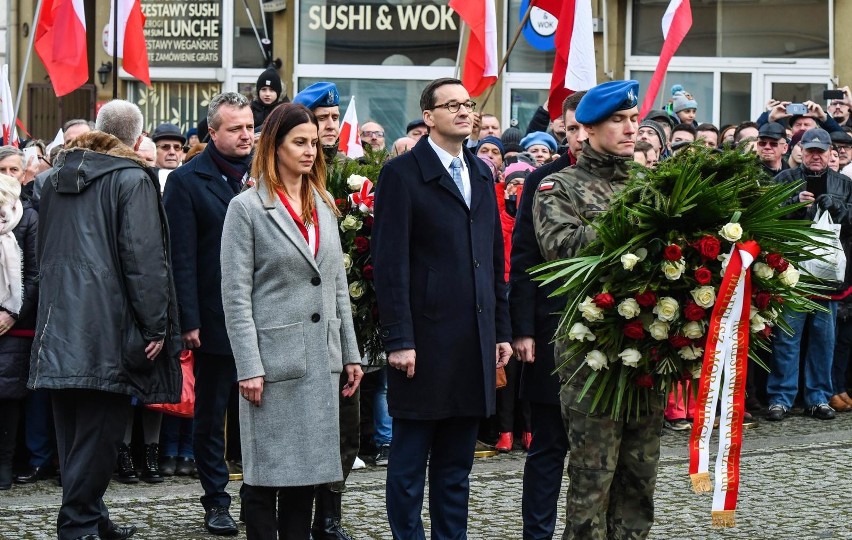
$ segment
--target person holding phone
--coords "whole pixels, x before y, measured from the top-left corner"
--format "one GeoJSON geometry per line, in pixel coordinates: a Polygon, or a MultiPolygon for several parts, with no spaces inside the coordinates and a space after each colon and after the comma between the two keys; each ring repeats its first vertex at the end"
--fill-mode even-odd
{"type": "Polygon", "coordinates": [[[240,395],[240,427],[244,478],[242,501],[248,539],[304,539],[310,536],[314,486],[342,480],[343,475],[339,451],[338,382],[342,371],[348,376],[341,395],[347,398],[355,393],[362,376],[337,220],[338,213],[334,200],[325,188],[325,163],[319,144],[317,116],[300,104],[283,104],[272,111],[265,122],[251,171],[258,183],[231,200],[225,219],[221,249],[222,295],[226,327],[236,364],[240,395]]]}
{"type": "Polygon", "coordinates": [[[799,131],[805,131],[816,128],[821,128],[830,133],[842,130],[841,126],[815,101],[807,100],[801,103],[772,99],[767,102],[766,111],[757,119],[758,128],[767,122],[779,122],[786,118],[789,126],[794,134],[799,131]]]}

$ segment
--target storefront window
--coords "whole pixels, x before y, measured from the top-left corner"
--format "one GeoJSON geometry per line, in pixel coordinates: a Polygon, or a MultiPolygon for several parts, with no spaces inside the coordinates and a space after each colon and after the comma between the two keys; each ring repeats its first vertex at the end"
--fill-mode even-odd
{"type": "Polygon", "coordinates": [[[136,82],[132,83],[132,99],[141,110],[145,121],[144,130],[150,133],[158,125],[162,123],[171,123],[176,125],[185,133],[188,129],[196,127],[200,119],[206,117],[208,105],[213,96],[221,92],[221,83],[217,82],[192,83],[152,81],[152,87],[147,88],[141,83],[136,82]]]}
{"type": "MultiPolygon", "coordinates": [[[[691,3],[693,24],[677,52],[678,57],[818,58],[826,60],[829,56],[829,2],[821,0],[704,0],[691,3]]],[[[663,43],[661,20],[669,2],[660,0],[634,0],[632,14],[632,56],[658,56],[663,43]]]]}
{"type": "MultiPolygon", "coordinates": [[[[652,107],[656,109],[663,109],[671,100],[672,95],[671,91],[672,85],[680,85],[696,99],[698,105],[696,119],[697,123],[712,122],[714,118],[713,97],[713,73],[679,72],[669,71],[660,88],[656,101],[652,107]]],[[[644,92],[648,88],[653,71],[632,71],[630,77],[638,81],[640,85],[640,92],[644,92]]],[[[644,99],[644,95],[639,94],[640,102],[644,99]]]]}
{"type": "Polygon", "coordinates": [[[510,115],[508,125],[503,127],[517,127],[522,133],[526,133],[529,124],[539,106],[543,105],[547,99],[549,94],[549,90],[543,89],[511,89],[511,96],[510,115]]]}
{"type": "Polygon", "coordinates": [[[334,0],[302,0],[299,4],[299,64],[381,65],[400,66],[455,66],[458,48],[460,19],[449,7],[448,0],[416,0],[403,2],[392,0],[362,0],[353,2],[334,0]]]}
{"type": "MultiPolygon", "coordinates": [[[[557,21],[555,17],[534,6],[529,20],[509,57],[508,70],[512,72],[550,73],[553,68],[554,56],[553,37],[555,33],[557,21]]],[[[507,36],[514,36],[527,9],[530,0],[508,0],[508,15],[507,36]]]]}
{"type": "Polygon", "coordinates": [[[271,57],[273,38],[271,14],[262,12],[260,2],[248,2],[241,6],[239,2],[235,2],[234,15],[233,68],[266,68],[271,57]]]}

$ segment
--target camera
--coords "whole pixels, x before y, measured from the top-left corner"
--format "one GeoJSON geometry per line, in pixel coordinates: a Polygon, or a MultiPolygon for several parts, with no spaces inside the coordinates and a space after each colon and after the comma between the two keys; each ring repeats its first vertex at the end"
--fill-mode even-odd
{"type": "Polygon", "coordinates": [[[825,100],[844,99],[845,97],[843,90],[835,89],[837,90],[823,90],[823,99],[825,100]]]}
{"type": "Polygon", "coordinates": [[[804,104],[800,103],[792,103],[786,106],[786,113],[790,115],[804,115],[808,113],[808,108],[804,104]]]}

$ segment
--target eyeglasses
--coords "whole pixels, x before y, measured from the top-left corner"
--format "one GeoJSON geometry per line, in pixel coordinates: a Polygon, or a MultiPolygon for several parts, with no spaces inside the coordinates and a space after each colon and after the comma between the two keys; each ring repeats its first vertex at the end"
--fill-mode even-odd
{"type": "Polygon", "coordinates": [[[384,132],[382,131],[362,131],[361,133],[361,137],[365,137],[368,138],[373,137],[380,138],[384,137],[384,132]]]}
{"type": "Polygon", "coordinates": [[[183,149],[183,145],[178,143],[173,143],[175,144],[163,144],[157,145],[157,148],[163,150],[167,151],[169,150],[173,150],[176,152],[180,151],[183,149]]]}
{"type": "Polygon", "coordinates": [[[461,106],[464,106],[468,112],[474,112],[476,108],[476,103],[471,100],[464,102],[459,102],[454,100],[443,104],[435,105],[432,110],[440,108],[445,108],[448,112],[452,113],[456,113],[460,110],[461,106]]]}
{"type": "Polygon", "coordinates": [[[758,146],[767,146],[772,147],[774,148],[779,146],[779,142],[777,141],[758,140],[757,143],[758,146]]]}

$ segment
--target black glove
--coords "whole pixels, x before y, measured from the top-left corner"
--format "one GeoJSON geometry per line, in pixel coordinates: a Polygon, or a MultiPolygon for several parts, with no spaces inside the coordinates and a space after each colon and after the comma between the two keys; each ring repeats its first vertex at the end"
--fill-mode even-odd
{"type": "Polygon", "coordinates": [[[828,212],[835,221],[842,210],[842,204],[829,194],[822,194],[816,198],[816,203],[818,207],[828,212]]]}

